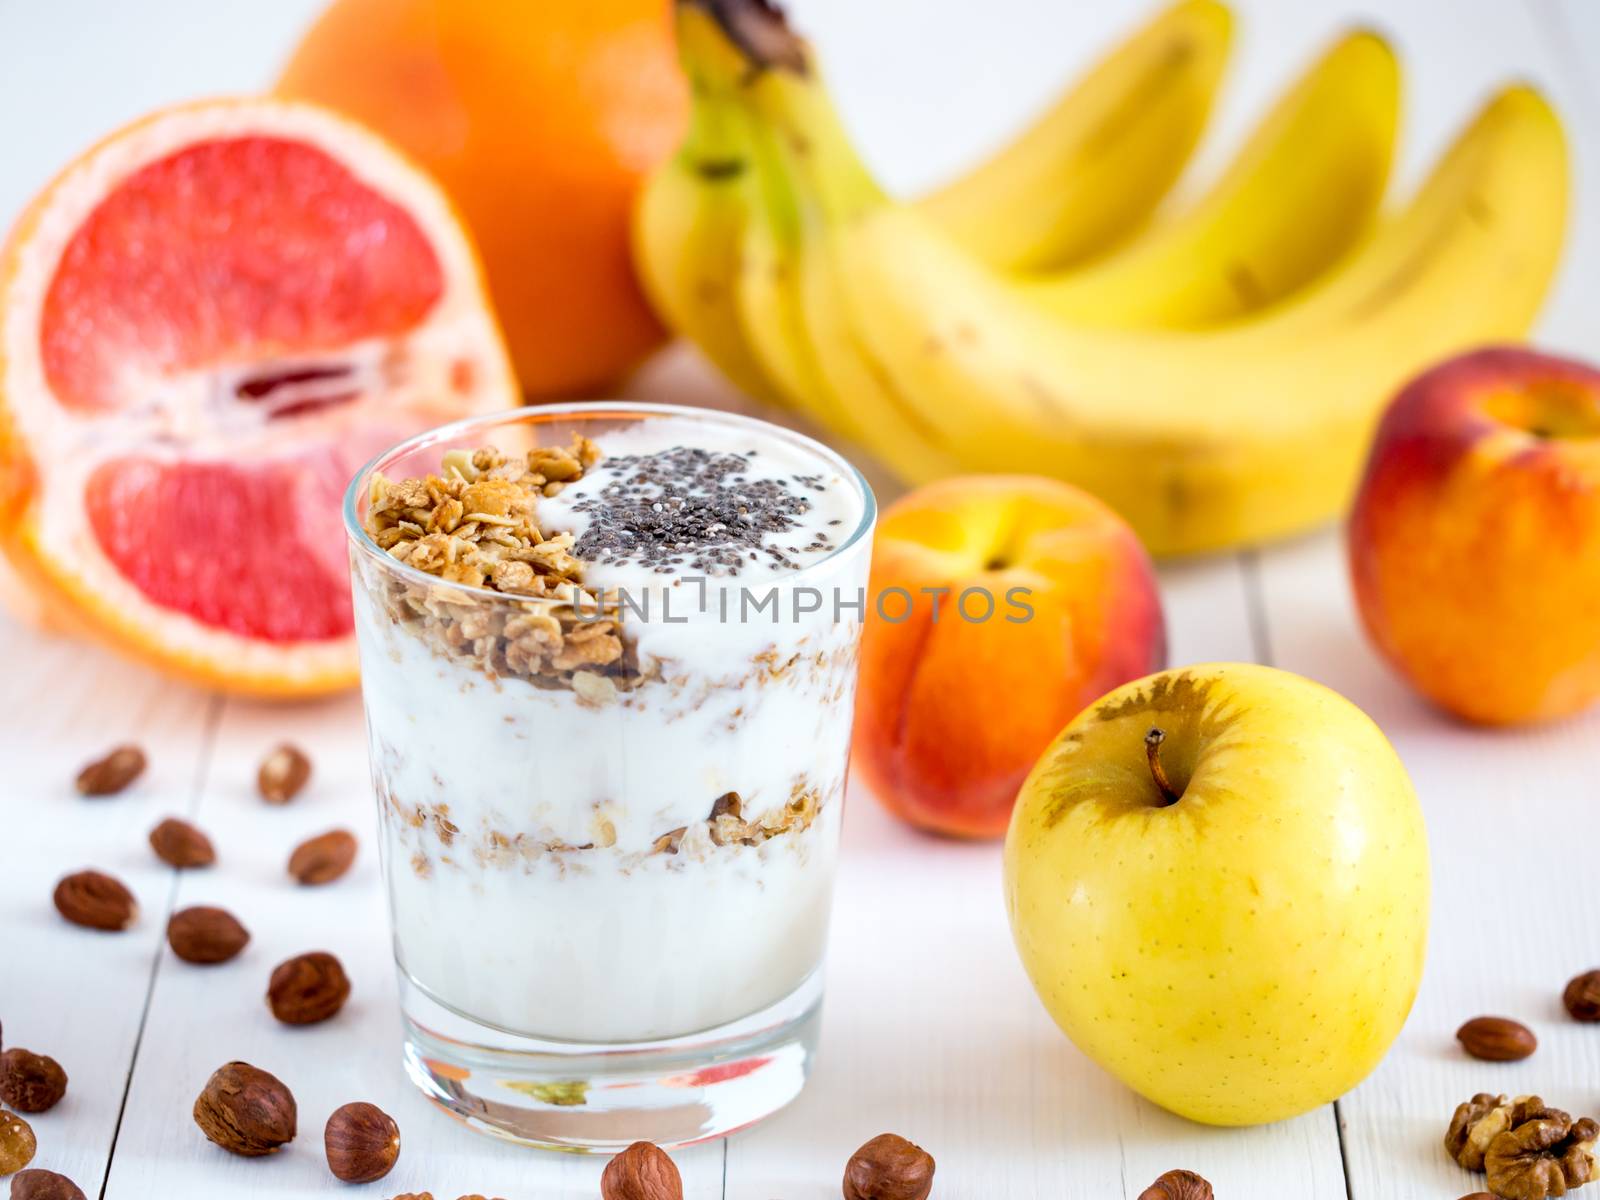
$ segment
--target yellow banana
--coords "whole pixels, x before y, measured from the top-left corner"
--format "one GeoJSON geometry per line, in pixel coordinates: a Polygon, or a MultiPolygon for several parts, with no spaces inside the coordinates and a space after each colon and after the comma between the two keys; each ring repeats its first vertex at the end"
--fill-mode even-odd
{"type": "Polygon", "coordinates": [[[1371,427],[1391,391],[1418,367],[1474,343],[1523,333],[1541,306],[1563,239],[1569,161],[1559,120],[1536,91],[1515,86],[1497,96],[1463,134],[1407,208],[1340,270],[1280,311],[1219,332],[1141,332],[1074,327],[1037,304],[1014,281],[989,270],[921,215],[887,200],[861,165],[812,76],[789,68],[763,70],[747,92],[757,115],[775,126],[794,188],[825,215],[822,233],[847,322],[863,348],[970,470],[1045,472],[1088,487],[1119,509],[1158,554],[1218,549],[1302,530],[1337,514],[1353,486],[1371,427]]]}
{"type": "MultiPolygon", "coordinates": [[[[997,261],[1031,265],[1075,261],[1107,250],[1146,220],[1181,170],[1199,137],[1223,73],[1231,40],[1231,16],[1219,0],[1177,0],[1060,97],[1015,143],[922,202],[935,219],[947,221],[974,250],[997,261]]],[[[772,335],[787,323],[773,311],[738,316],[733,291],[744,246],[763,251],[769,264],[777,249],[746,230],[750,190],[739,178],[748,164],[749,146],[726,99],[739,85],[738,37],[761,37],[761,17],[724,0],[683,0],[676,9],[680,48],[696,95],[690,130],[681,149],[646,182],[634,216],[634,253],[646,291],[667,326],[693,341],[739,388],[774,403],[793,391],[781,376],[794,371],[798,349],[782,349],[772,335]],[[766,336],[766,355],[747,341],[751,316],[766,336]]],[[[757,309],[778,299],[757,300],[757,309]]]]}
{"type": "MultiPolygon", "coordinates": [[[[863,445],[870,443],[886,466],[903,477],[935,477],[959,470],[959,460],[940,444],[936,429],[922,417],[914,401],[900,393],[893,377],[863,346],[848,320],[838,265],[828,251],[826,215],[812,199],[801,193],[794,197],[799,218],[798,279],[801,332],[812,357],[827,408],[839,415],[833,420],[814,412],[824,425],[863,445]]],[[[783,179],[782,152],[762,164],[783,179]]]]}
{"type": "Polygon", "coordinates": [[[825,383],[805,331],[800,284],[801,218],[787,176],[778,166],[779,157],[771,127],[756,123],[749,133],[748,146],[751,169],[745,185],[746,214],[736,292],[741,331],[788,406],[839,434],[848,436],[855,428],[825,383]]]}
{"type": "Polygon", "coordinates": [[[981,167],[923,200],[919,207],[971,253],[997,267],[1023,271],[1047,270],[1074,264],[1104,252],[1140,230],[1182,171],[1203,131],[1224,72],[1232,41],[1232,13],[1217,0],[1178,0],[1110,54],[1061,97],[1033,126],[981,167]]]}
{"type": "Polygon", "coordinates": [[[1374,33],[1359,31],[1341,39],[1287,92],[1255,131],[1222,179],[1196,204],[1172,220],[1157,225],[1117,253],[1079,270],[1042,279],[1031,286],[1032,298],[1047,309],[1077,323],[1111,327],[1194,328],[1220,324],[1264,308],[1313,281],[1347,253],[1371,228],[1389,176],[1398,124],[1400,93],[1398,64],[1390,47],[1374,33]]]}
{"type": "Polygon", "coordinates": [[[679,10],[678,35],[695,94],[688,133],[676,153],[647,180],[634,210],[633,255],[644,289],[660,317],[672,330],[692,341],[732,383],[750,395],[773,402],[779,398],[765,368],[743,334],[736,309],[735,285],[739,275],[749,166],[747,116],[730,94],[744,63],[704,10],[686,7],[679,10]]]}

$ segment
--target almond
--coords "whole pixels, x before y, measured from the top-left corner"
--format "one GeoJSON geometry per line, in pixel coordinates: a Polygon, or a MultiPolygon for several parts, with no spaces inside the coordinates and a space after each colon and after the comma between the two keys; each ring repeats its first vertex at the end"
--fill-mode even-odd
{"type": "Polygon", "coordinates": [[[170,866],[181,869],[211,866],[215,861],[214,848],[206,835],[193,825],[178,818],[167,818],[156,826],[149,835],[150,845],[158,857],[170,866]]]}
{"type": "Polygon", "coordinates": [[[81,769],[76,779],[77,790],[81,795],[98,797],[118,794],[133,783],[146,768],[146,758],[139,746],[123,745],[115,748],[102,758],[89,763],[81,769]]]}
{"type": "Polygon", "coordinates": [[[133,921],[137,912],[137,903],[129,890],[113,877],[97,871],[85,870],[68,875],[57,884],[53,897],[56,908],[65,919],[80,926],[111,932],[124,931],[133,921]]]}
{"type": "Polygon", "coordinates": [[[329,883],[341,877],[349,870],[357,854],[358,842],[353,834],[345,830],[334,830],[303,842],[292,852],[288,866],[289,874],[302,885],[313,886],[329,883]]]}
{"type": "Polygon", "coordinates": [[[177,957],[187,962],[203,965],[212,965],[229,961],[240,953],[250,940],[250,935],[243,925],[227,911],[218,907],[196,906],[179,911],[170,918],[167,930],[168,942],[177,957]]]}
{"type": "Polygon", "coordinates": [[[1488,1061],[1519,1061],[1533,1054],[1537,1046],[1537,1041],[1533,1033],[1525,1026],[1509,1018],[1490,1016],[1481,1016],[1468,1021],[1458,1029],[1456,1036],[1468,1054],[1475,1058],[1488,1061]]]}
{"type": "Polygon", "coordinates": [[[257,779],[259,793],[267,803],[282,805],[294,799],[309,781],[312,769],[309,758],[296,746],[285,742],[269,753],[260,765],[257,779]]]}

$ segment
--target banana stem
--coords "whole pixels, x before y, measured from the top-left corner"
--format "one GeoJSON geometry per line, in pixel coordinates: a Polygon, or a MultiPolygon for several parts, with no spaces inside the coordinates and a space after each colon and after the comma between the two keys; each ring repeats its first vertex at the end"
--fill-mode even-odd
{"type": "Polygon", "coordinates": [[[792,31],[782,10],[767,0],[678,0],[679,8],[698,8],[710,14],[727,36],[744,54],[754,70],[781,69],[804,75],[810,70],[805,42],[792,31]]]}

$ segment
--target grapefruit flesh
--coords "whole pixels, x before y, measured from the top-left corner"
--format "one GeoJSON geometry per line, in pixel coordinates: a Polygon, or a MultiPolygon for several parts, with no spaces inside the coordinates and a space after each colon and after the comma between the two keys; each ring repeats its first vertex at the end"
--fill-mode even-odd
{"type": "Polygon", "coordinates": [[[341,491],[338,484],[344,464],[309,458],[245,470],[223,463],[162,464],[148,459],[120,458],[101,464],[90,478],[85,501],[94,536],[118,570],[153,603],[245,637],[279,643],[345,637],[352,625],[348,575],[342,556],[307,553],[317,546],[339,548],[337,520],[341,491]],[[236,536],[241,530],[258,531],[251,537],[236,536]]]}
{"type": "Polygon", "coordinates": [[[101,202],[70,240],[46,297],[39,332],[48,381],[59,403],[80,407],[113,407],[138,401],[136,387],[118,388],[119,378],[145,371],[168,373],[295,352],[335,350],[361,338],[400,334],[419,325],[444,290],[440,265],[423,232],[403,208],[359,182],[344,166],[312,146],[279,138],[248,136],[191,145],[133,173],[101,202]]]}
{"type": "Polygon", "coordinates": [[[230,690],[281,695],[310,694],[348,685],[355,677],[351,606],[340,505],[345,484],[363,462],[400,438],[459,416],[513,406],[518,396],[471,248],[441,192],[373,135],[312,105],[261,100],[208,102],[162,113],[107,139],[61,176],[25,215],[0,258],[0,546],[45,608],[166,669],[230,690]]]}

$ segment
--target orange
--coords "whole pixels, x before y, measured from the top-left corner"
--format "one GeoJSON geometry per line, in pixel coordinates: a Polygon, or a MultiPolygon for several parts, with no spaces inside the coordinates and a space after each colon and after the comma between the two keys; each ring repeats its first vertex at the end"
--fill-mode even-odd
{"type": "Polygon", "coordinates": [[[470,244],[442,191],[376,136],[325,109],[278,100],[203,101],[158,113],[112,135],[76,160],[29,206],[0,254],[0,548],[43,612],[171,671],[223,689],[273,695],[312,694],[352,684],[356,669],[340,500],[346,482],[369,456],[413,433],[465,414],[515,405],[517,392],[470,244]]]}
{"type": "Polygon", "coordinates": [[[614,382],[661,342],[665,334],[646,303],[630,260],[628,234],[633,199],[647,173],[674,150],[687,124],[687,94],[675,54],[665,0],[334,0],[297,48],[278,85],[284,94],[312,99],[354,116],[402,147],[436,176],[463,211],[486,264],[491,291],[524,393],[533,398],[595,394],[614,382]]]}

